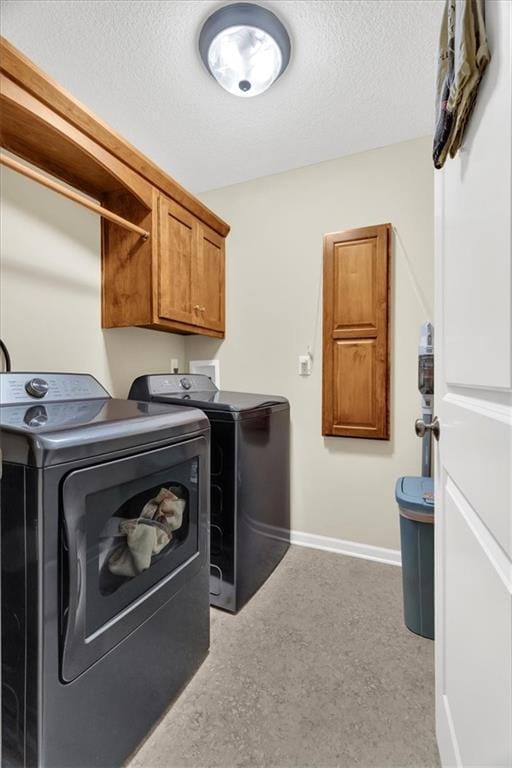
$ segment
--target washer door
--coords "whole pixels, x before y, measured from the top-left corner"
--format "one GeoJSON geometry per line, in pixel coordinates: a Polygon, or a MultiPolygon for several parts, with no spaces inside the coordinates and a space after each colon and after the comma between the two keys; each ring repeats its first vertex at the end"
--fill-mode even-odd
{"type": "Polygon", "coordinates": [[[61,562],[62,584],[61,616],[63,643],[61,674],[65,683],[73,680],[144,622],[172,597],[183,584],[197,573],[207,560],[208,490],[209,480],[207,439],[200,437],[186,442],[70,472],[62,484],[62,533],[61,562]]]}

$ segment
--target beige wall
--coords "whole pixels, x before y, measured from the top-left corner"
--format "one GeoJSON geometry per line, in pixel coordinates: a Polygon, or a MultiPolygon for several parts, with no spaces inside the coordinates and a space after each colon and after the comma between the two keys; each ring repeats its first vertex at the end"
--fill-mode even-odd
{"type": "Polygon", "coordinates": [[[184,337],[136,328],[101,330],[100,323],[100,223],[97,216],[9,170],[2,169],[1,268],[1,307],[0,324],[1,336],[9,347],[14,369],[89,372],[96,376],[114,396],[126,396],[130,383],[135,376],[151,370],[169,371],[171,357],[178,357],[183,365],[184,357],[184,337]]]}
{"type": "Polygon", "coordinates": [[[194,336],[187,341],[188,359],[220,358],[222,387],[286,395],[291,400],[293,441],[292,472],[292,526],[296,530],[396,549],[399,545],[398,513],[394,500],[394,482],[399,475],[419,473],[420,444],[412,429],[420,404],[416,383],[416,356],[420,323],[432,317],[433,277],[433,179],[429,139],[420,139],[259,179],[203,194],[204,201],[233,226],[228,240],[227,301],[227,338],[223,343],[194,336]],[[321,381],[321,323],[317,314],[321,271],[322,234],[326,232],[390,221],[396,228],[392,274],[392,438],[390,442],[340,438],[323,438],[320,433],[321,381]],[[315,357],[312,377],[298,376],[298,357],[310,344],[314,349],[315,357]]]}
{"type": "Polygon", "coordinates": [[[8,170],[2,170],[1,333],[10,348],[16,370],[88,371],[95,375],[114,395],[125,396],[132,378],[146,371],[169,371],[171,356],[183,360],[219,356],[223,388],[283,394],[291,400],[293,427],[293,526],[296,530],[392,548],[399,547],[397,512],[393,497],[394,481],[399,474],[418,473],[421,445],[413,433],[413,422],[420,408],[416,383],[416,350],[419,324],[431,316],[433,251],[432,174],[428,139],[409,142],[260,179],[202,195],[207,203],[233,225],[228,242],[227,298],[227,338],[223,343],[199,337],[184,337],[139,329],[100,330],[100,253],[98,217],[8,170]],[[318,319],[322,236],[324,232],[390,221],[398,229],[393,258],[392,439],[390,443],[320,437],[321,374],[321,323],[318,319]],[[310,345],[316,356],[311,378],[298,376],[298,357],[310,345]]]}

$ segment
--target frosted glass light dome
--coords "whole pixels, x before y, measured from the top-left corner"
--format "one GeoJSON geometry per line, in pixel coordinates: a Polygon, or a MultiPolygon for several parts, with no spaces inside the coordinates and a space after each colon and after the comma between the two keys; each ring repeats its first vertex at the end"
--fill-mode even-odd
{"type": "Polygon", "coordinates": [[[248,3],[236,3],[220,9],[208,18],[202,29],[199,42],[200,54],[210,73],[224,89],[235,95],[247,98],[261,94],[281,75],[288,63],[290,55],[290,42],[286,30],[275,14],[259,6],[248,3]]]}
{"type": "Polygon", "coordinates": [[[280,73],[282,64],[282,54],[275,40],[263,30],[254,27],[236,26],[227,29],[216,36],[210,46],[208,54],[208,65],[211,72],[220,85],[231,93],[246,97],[251,97],[262,93],[273,83],[280,73]]]}

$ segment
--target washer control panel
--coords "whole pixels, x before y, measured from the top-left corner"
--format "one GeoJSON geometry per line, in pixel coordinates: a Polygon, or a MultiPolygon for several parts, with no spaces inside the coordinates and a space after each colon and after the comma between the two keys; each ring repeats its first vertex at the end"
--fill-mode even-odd
{"type": "Polygon", "coordinates": [[[96,398],[89,400],[70,401],[47,403],[38,402],[9,404],[0,409],[0,427],[27,428],[34,431],[46,428],[56,429],[63,428],[69,428],[76,424],[84,424],[95,420],[105,406],[105,398],[96,398]]]}
{"type": "Polygon", "coordinates": [[[158,395],[188,392],[200,392],[217,391],[217,387],[208,376],[200,374],[189,374],[185,375],[179,374],[156,374],[147,377],[147,384],[150,395],[158,395]]]}
{"type": "Polygon", "coordinates": [[[55,402],[110,398],[109,394],[92,375],[86,374],[38,373],[31,372],[25,373],[8,373],[0,373],[0,401],[1,405],[28,403],[36,401],[55,402]]]}

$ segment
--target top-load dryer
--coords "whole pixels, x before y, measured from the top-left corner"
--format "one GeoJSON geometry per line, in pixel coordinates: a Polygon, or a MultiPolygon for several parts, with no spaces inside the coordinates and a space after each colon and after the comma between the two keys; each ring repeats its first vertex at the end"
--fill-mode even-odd
{"type": "Polygon", "coordinates": [[[199,408],[205,412],[211,422],[211,537],[210,598],[213,605],[235,612],[239,610],[264,582],[282,558],[290,544],[290,422],[289,403],[284,397],[223,391],[219,391],[209,377],[197,374],[158,374],[139,377],[131,386],[129,398],[199,408]]]}
{"type": "Polygon", "coordinates": [[[169,407],[162,404],[112,399],[92,376],[72,374],[5,373],[0,375],[3,467],[1,507],[2,631],[2,752],[4,765],[77,768],[121,765],[195,671],[207,653],[209,642],[209,566],[208,555],[209,423],[199,409],[169,407]]]}

